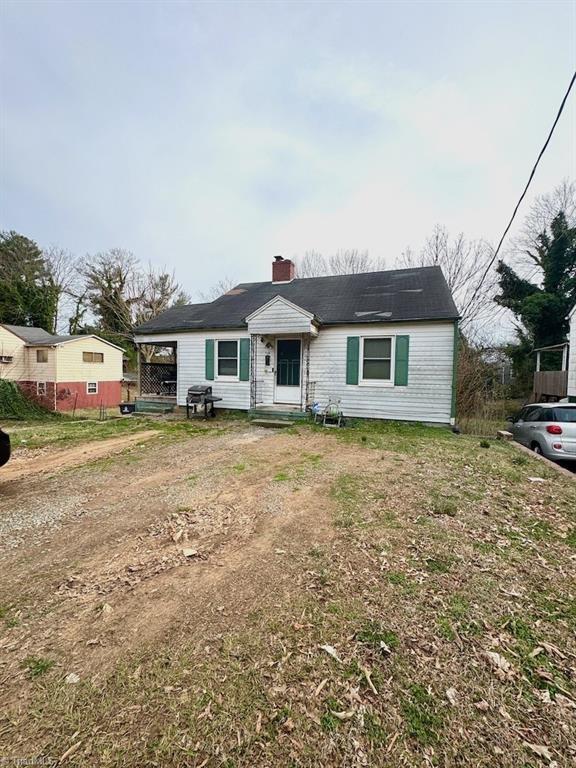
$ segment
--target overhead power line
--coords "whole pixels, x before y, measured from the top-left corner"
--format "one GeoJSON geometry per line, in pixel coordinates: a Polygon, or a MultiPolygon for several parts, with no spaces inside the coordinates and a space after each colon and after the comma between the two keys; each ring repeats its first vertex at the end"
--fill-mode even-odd
{"type": "Polygon", "coordinates": [[[472,296],[462,314],[471,306],[482,286],[489,272],[497,258],[503,243],[510,229],[521,204],[528,190],[540,162],[549,144],[555,129],[564,109],[567,100],[576,80],[576,70],[572,77],[545,142],[539,153],[523,191],[515,207],[511,217],[504,231],[492,258],[486,267],[478,284],[472,296]]]}

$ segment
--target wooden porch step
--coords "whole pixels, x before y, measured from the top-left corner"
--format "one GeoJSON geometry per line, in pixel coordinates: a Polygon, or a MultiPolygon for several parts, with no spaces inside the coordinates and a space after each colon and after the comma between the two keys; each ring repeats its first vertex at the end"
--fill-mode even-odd
{"type": "Polygon", "coordinates": [[[294,422],[292,421],[280,419],[266,419],[261,418],[257,419],[252,419],[251,423],[256,426],[262,426],[260,427],[279,429],[294,426],[294,422]]]}

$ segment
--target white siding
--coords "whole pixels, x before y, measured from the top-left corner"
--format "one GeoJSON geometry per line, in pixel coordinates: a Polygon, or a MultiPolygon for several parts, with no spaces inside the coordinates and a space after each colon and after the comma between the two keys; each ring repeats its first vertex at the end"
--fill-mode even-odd
{"type": "Polygon", "coordinates": [[[568,375],[568,396],[572,398],[576,398],[576,306],[572,312],[570,319],[570,325],[569,340],[570,346],[569,350],[568,375]]]}
{"type": "Polygon", "coordinates": [[[201,332],[195,332],[174,334],[170,340],[177,340],[177,401],[179,405],[185,405],[187,390],[191,385],[200,384],[207,384],[212,386],[213,394],[223,398],[222,402],[217,403],[216,407],[236,409],[248,409],[250,405],[250,381],[232,381],[218,380],[216,363],[214,368],[216,377],[213,381],[207,381],[205,377],[205,340],[208,338],[216,340],[227,340],[245,338],[249,338],[249,334],[245,331],[221,331],[201,332]]]}
{"type": "Polygon", "coordinates": [[[312,331],[311,317],[286,303],[279,300],[272,303],[260,312],[248,322],[248,329],[250,333],[259,334],[265,334],[308,333],[312,331]]]}
{"type": "Polygon", "coordinates": [[[37,362],[36,352],[38,348],[26,347],[24,341],[6,329],[0,326],[0,355],[6,355],[14,357],[12,363],[0,363],[0,378],[16,381],[30,381],[53,382],[56,378],[56,350],[51,347],[39,347],[47,353],[48,359],[45,363],[37,362]]]}
{"type": "Polygon", "coordinates": [[[378,327],[372,325],[356,325],[323,328],[317,338],[311,340],[310,367],[310,381],[315,382],[314,399],[322,404],[326,403],[329,397],[341,400],[343,414],[352,417],[359,417],[449,423],[451,415],[454,332],[453,323],[386,324],[378,327]],[[385,386],[346,385],[347,336],[392,335],[409,335],[409,356],[408,387],[385,386]]]}
{"type": "MultiPolygon", "coordinates": [[[[314,399],[324,405],[330,397],[341,400],[345,416],[450,423],[451,414],[454,330],[452,322],[411,323],[410,324],[354,325],[321,328],[318,337],[312,338],[310,349],[310,382],[315,382],[314,399]],[[386,386],[346,385],[347,336],[379,335],[410,335],[408,383],[406,387],[386,386]]],[[[237,339],[249,337],[247,331],[197,331],[157,336],[137,336],[136,341],[177,342],[178,405],[185,405],[188,386],[205,383],[212,385],[214,394],[224,398],[217,406],[235,409],[248,409],[250,405],[250,382],[230,381],[205,381],[205,339],[237,339]]],[[[267,350],[264,343],[258,340],[256,376],[260,384],[258,404],[269,404],[273,403],[274,365],[274,349],[267,350]],[[271,354],[271,366],[267,370],[264,365],[266,352],[271,354]]]]}

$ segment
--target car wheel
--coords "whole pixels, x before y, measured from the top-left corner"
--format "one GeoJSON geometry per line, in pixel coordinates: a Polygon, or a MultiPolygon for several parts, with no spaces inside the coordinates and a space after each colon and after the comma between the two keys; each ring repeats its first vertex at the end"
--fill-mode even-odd
{"type": "Polygon", "coordinates": [[[536,454],[540,455],[544,455],[541,446],[536,442],[532,444],[532,449],[536,454]]]}

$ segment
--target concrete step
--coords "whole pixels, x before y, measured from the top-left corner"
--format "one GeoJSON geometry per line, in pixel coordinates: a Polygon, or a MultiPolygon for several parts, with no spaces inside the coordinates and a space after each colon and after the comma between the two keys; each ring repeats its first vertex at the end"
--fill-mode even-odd
{"type": "Polygon", "coordinates": [[[279,429],[294,426],[294,422],[293,421],[277,419],[252,419],[251,424],[262,427],[269,428],[279,429]]]}
{"type": "Polygon", "coordinates": [[[249,411],[249,415],[250,419],[271,419],[299,421],[308,420],[309,416],[307,412],[298,410],[294,411],[288,409],[284,410],[269,409],[263,408],[256,408],[249,411]]]}

